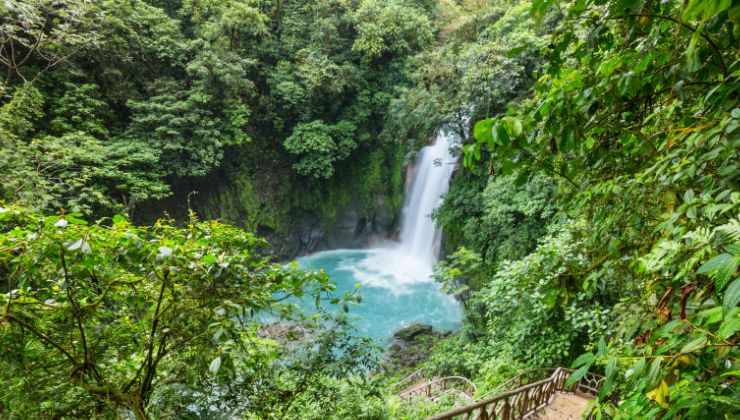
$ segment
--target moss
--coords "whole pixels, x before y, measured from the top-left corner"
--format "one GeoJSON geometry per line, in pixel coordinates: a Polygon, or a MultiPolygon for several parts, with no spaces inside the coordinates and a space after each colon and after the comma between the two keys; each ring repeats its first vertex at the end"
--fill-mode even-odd
{"type": "Polygon", "coordinates": [[[384,214],[398,214],[403,204],[404,185],[403,164],[404,150],[400,144],[377,144],[372,148],[358,150],[352,158],[344,161],[331,179],[319,182],[287,173],[276,175],[278,169],[250,174],[245,169],[250,166],[245,163],[249,158],[241,159],[241,167],[236,162],[224,179],[214,180],[212,184],[219,185],[204,200],[201,211],[206,218],[218,218],[230,221],[254,230],[267,228],[277,233],[286,233],[293,229],[296,221],[304,220],[307,215],[317,218],[324,229],[330,230],[348,208],[359,211],[361,216],[370,217],[380,212],[384,214]]]}
{"type": "Polygon", "coordinates": [[[397,214],[401,210],[404,201],[405,185],[405,179],[403,167],[405,151],[399,147],[392,149],[389,153],[389,166],[390,178],[389,191],[388,195],[390,199],[386,201],[386,206],[388,206],[388,211],[397,214]]]}
{"type": "Polygon", "coordinates": [[[208,218],[219,218],[233,222],[255,231],[259,228],[268,228],[275,231],[284,232],[288,227],[286,222],[289,218],[289,207],[283,203],[288,193],[285,185],[261,185],[260,179],[254,179],[244,172],[236,175],[207,200],[203,210],[204,215],[208,218]]]}

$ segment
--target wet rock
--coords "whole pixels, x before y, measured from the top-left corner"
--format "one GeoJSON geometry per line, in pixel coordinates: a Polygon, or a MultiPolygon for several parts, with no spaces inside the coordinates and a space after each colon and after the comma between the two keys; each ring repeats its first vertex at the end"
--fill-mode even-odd
{"type": "Polygon", "coordinates": [[[450,334],[436,331],[429,325],[418,323],[414,323],[395,332],[392,339],[385,356],[384,364],[387,369],[392,370],[403,368],[413,367],[424,360],[428,357],[435,343],[450,334]]]}
{"type": "Polygon", "coordinates": [[[257,330],[257,335],[262,338],[268,338],[276,341],[284,345],[295,345],[310,339],[312,335],[310,330],[296,323],[281,321],[263,325],[257,330]]]}

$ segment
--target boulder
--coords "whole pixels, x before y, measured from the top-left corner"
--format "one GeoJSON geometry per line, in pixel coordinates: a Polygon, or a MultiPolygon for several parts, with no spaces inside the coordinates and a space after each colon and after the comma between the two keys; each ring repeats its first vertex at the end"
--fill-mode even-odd
{"type": "Polygon", "coordinates": [[[414,323],[395,332],[385,355],[383,366],[390,370],[413,367],[420,363],[428,357],[435,343],[450,334],[436,331],[429,325],[418,323],[414,323]]]}

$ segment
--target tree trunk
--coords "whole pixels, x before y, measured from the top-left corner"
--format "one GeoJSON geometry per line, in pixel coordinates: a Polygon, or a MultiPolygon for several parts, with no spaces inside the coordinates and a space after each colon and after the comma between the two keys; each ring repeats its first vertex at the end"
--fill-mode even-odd
{"type": "Polygon", "coordinates": [[[149,420],[149,416],[146,412],[144,405],[142,401],[137,399],[137,400],[133,402],[132,406],[130,407],[134,414],[136,419],[139,420],[149,420]]]}

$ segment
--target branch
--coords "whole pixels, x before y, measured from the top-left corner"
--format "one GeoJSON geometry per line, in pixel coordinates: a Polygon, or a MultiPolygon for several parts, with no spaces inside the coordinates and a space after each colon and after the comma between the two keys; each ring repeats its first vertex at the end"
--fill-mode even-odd
{"type": "Polygon", "coordinates": [[[677,24],[694,33],[698,33],[701,37],[705,39],[717,56],[721,68],[726,79],[729,75],[728,70],[723,57],[721,51],[713,40],[708,35],[687,23],[673,17],[664,15],[652,14],[632,13],[634,14],[628,14],[612,17],[607,17],[607,19],[623,19],[627,17],[646,17],[666,20],[677,24]]]}
{"type": "Polygon", "coordinates": [[[146,365],[146,371],[144,379],[142,381],[140,388],[140,395],[144,400],[143,396],[148,393],[154,374],[154,367],[153,352],[155,341],[154,337],[157,331],[159,321],[160,309],[163,299],[169,272],[170,271],[165,271],[162,280],[162,284],[158,298],[149,339],[147,345],[148,345],[147,356],[143,364],[146,365]]]}
{"type": "Polygon", "coordinates": [[[580,189],[580,185],[578,184],[567,175],[558,171],[553,168],[549,168],[547,164],[541,164],[538,159],[533,153],[523,148],[519,148],[519,150],[523,151],[529,158],[533,160],[535,164],[540,164],[544,170],[551,173],[552,175],[561,177],[571,184],[576,190],[580,189]]]}
{"type": "Polygon", "coordinates": [[[11,314],[6,314],[5,318],[12,322],[16,323],[38,337],[44,342],[50,345],[58,350],[71,361],[74,366],[79,366],[75,358],[59,344],[55,342],[49,337],[28,323],[19,318],[18,318],[11,314]]]}
{"type": "Polygon", "coordinates": [[[66,289],[68,298],[72,307],[74,316],[79,330],[84,354],[84,366],[87,367],[90,361],[89,352],[85,332],[82,323],[80,308],[72,295],[72,289],[63,246],[60,249],[60,256],[63,269],[66,289]]]}

